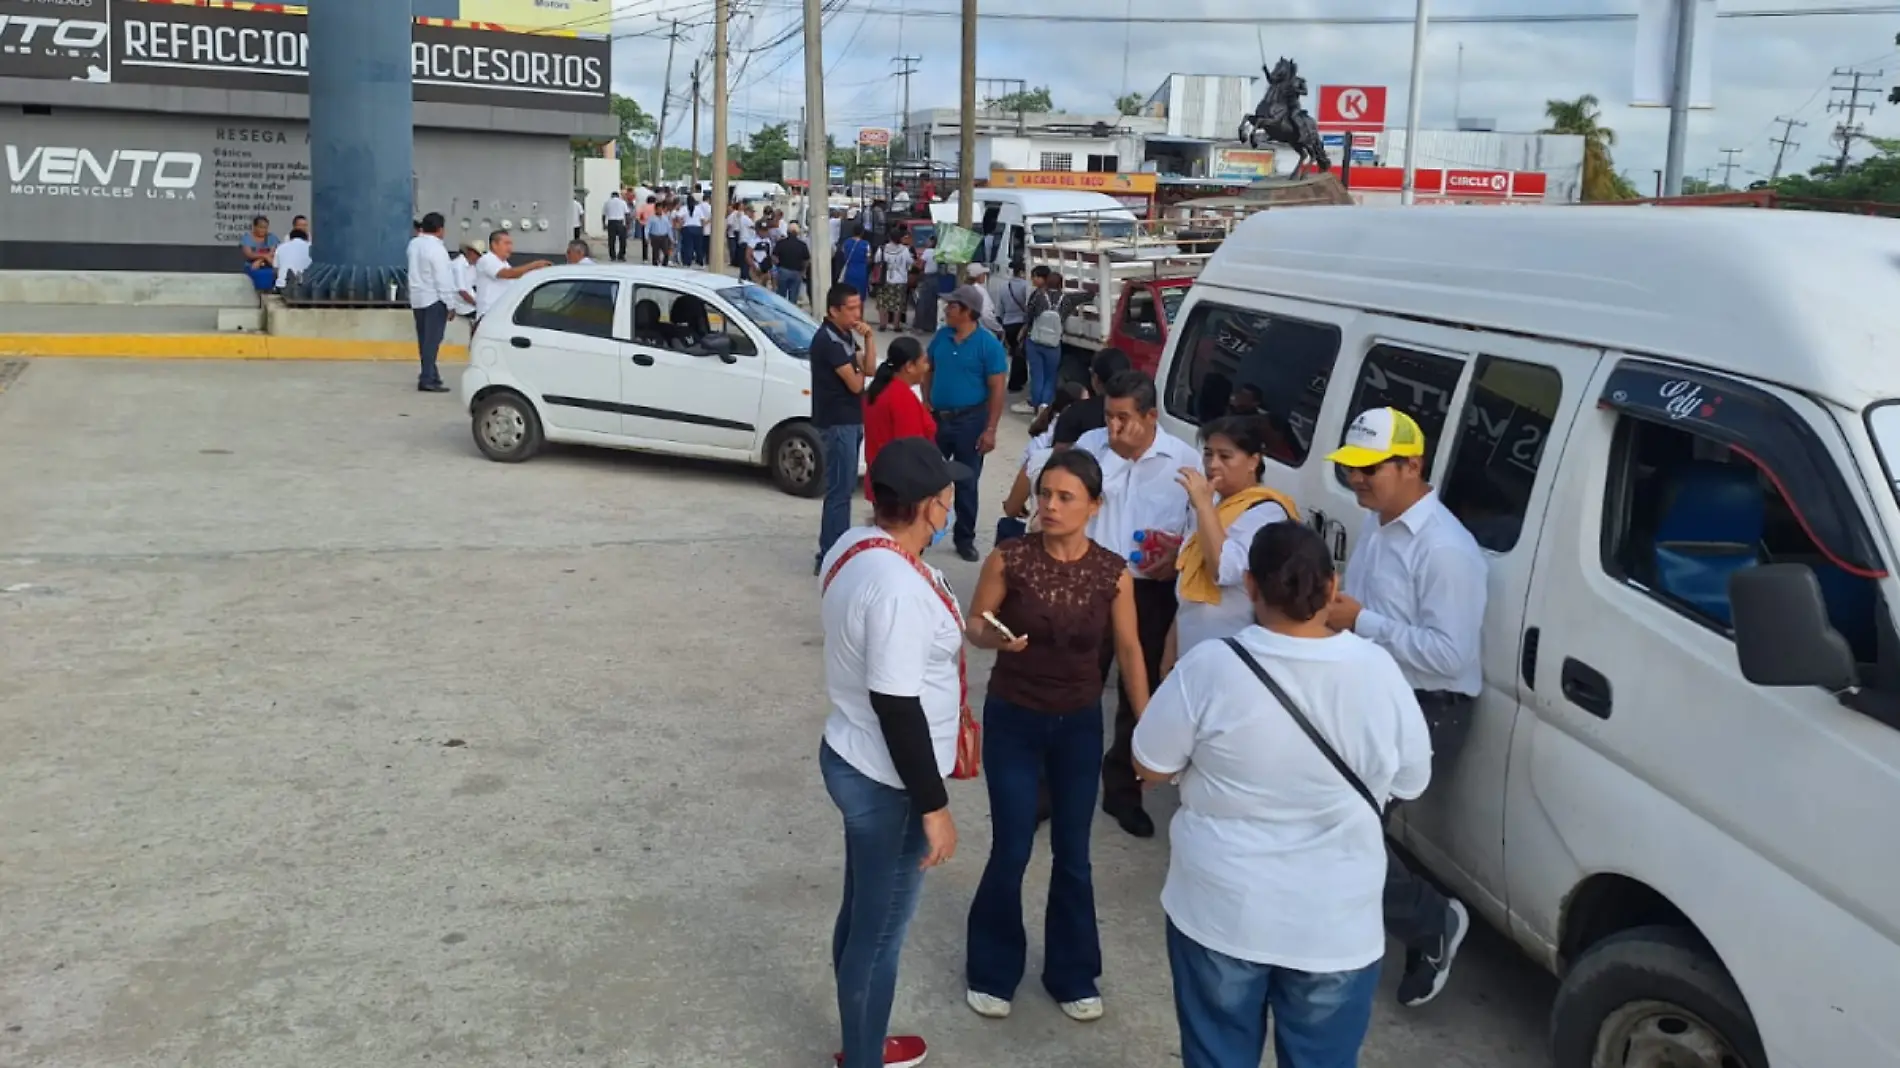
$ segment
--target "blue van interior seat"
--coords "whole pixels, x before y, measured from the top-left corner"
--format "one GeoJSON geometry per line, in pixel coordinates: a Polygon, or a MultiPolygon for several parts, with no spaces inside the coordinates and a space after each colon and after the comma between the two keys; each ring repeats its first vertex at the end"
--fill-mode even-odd
{"type": "Polygon", "coordinates": [[[1766,500],[1756,470],[1746,465],[1693,460],[1670,473],[1664,486],[1664,504],[1655,539],[1654,558],[1656,585],[1663,592],[1726,626],[1732,623],[1728,591],[1729,576],[1758,564],[1765,523],[1766,500]]]}

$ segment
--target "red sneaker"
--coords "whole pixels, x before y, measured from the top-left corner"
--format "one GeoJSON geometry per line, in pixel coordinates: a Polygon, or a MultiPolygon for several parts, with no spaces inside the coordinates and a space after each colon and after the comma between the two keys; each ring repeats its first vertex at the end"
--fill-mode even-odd
{"type": "MultiPolygon", "coordinates": [[[[912,1068],[923,1063],[927,1055],[927,1045],[920,1036],[891,1036],[885,1040],[883,1062],[886,1068],[912,1068]]],[[[834,1055],[835,1064],[842,1066],[844,1057],[841,1052],[834,1055]]]]}

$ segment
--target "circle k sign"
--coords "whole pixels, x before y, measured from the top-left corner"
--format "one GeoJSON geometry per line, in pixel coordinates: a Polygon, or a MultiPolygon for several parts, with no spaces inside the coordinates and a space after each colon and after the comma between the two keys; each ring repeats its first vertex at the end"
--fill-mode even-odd
{"type": "Polygon", "coordinates": [[[1319,91],[1317,125],[1324,129],[1381,131],[1386,125],[1387,88],[1383,86],[1322,86],[1319,91]]]}

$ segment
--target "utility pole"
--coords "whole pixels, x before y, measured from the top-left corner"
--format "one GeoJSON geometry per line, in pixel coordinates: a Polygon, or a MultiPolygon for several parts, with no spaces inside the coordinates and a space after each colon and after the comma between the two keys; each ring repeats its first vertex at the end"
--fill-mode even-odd
{"type": "Polygon", "coordinates": [[[1843,174],[1848,163],[1854,140],[1860,136],[1862,128],[1854,121],[1858,112],[1874,110],[1875,104],[1862,105],[1857,102],[1862,94],[1876,92],[1872,87],[1862,88],[1862,80],[1880,78],[1885,71],[1863,72],[1836,68],[1831,75],[1835,78],[1852,78],[1852,86],[1836,85],[1832,86],[1833,92],[1849,94],[1846,101],[1831,100],[1828,105],[1828,112],[1846,112],[1846,119],[1836,127],[1835,135],[1842,145],[1835,169],[1835,176],[1843,174]]]}
{"type": "Polygon", "coordinates": [[[966,230],[974,228],[974,181],[976,120],[977,0],[961,0],[961,67],[958,226],[966,230]]]}
{"type": "Polygon", "coordinates": [[[692,74],[692,116],[691,177],[692,188],[696,193],[700,170],[699,150],[701,93],[700,80],[700,63],[696,59],[692,74]]]}
{"type": "Polygon", "coordinates": [[[1776,158],[1769,178],[1770,184],[1779,179],[1787,152],[1800,148],[1798,143],[1792,142],[1790,138],[1794,128],[1807,126],[1806,122],[1798,121],[1791,117],[1778,117],[1775,121],[1784,124],[1784,129],[1780,138],[1771,138],[1771,143],[1778,146],[1776,158]]]}
{"type": "Polygon", "coordinates": [[[808,244],[811,254],[811,308],[820,316],[828,309],[822,292],[829,287],[832,276],[832,248],[828,230],[822,230],[828,217],[829,193],[829,160],[823,77],[823,49],[822,42],[823,0],[804,0],[804,33],[806,100],[803,125],[806,154],[808,244]]]}
{"type": "MultiPolygon", "coordinates": [[[[1428,28],[1429,0],[1417,0],[1410,78],[1401,203],[1408,206],[1414,204],[1418,148],[1422,111],[1422,99],[1424,75],[1424,52],[1428,28]]],[[[1353,137],[1348,133],[1346,139],[1346,156],[1349,165],[1353,137]]]]}
{"type": "Polygon", "coordinates": [[[1691,92],[1694,38],[1696,30],[1697,0],[1677,0],[1675,50],[1666,152],[1664,192],[1668,196],[1681,196],[1691,92]]]}
{"type": "Polygon", "coordinates": [[[1722,166],[1724,174],[1723,187],[1733,190],[1732,175],[1736,165],[1734,157],[1744,150],[1733,148],[1725,148],[1718,150],[1726,157],[1722,166]]]}
{"type": "Polygon", "coordinates": [[[909,157],[909,150],[907,133],[908,127],[908,116],[910,108],[910,79],[921,60],[921,56],[901,56],[893,58],[893,62],[903,64],[903,68],[897,74],[903,81],[901,110],[897,127],[899,135],[904,137],[904,156],[909,157]]]}
{"type": "Polygon", "coordinates": [[[679,38],[678,23],[675,19],[671,24],[668,53],[659,125],[655,134],[654,157],[655,185],[661,184],[664,180],[663,169],[663,144],[671,95],[671,74],[675,47],[679,38]]]}
{"type": "Polygon", "coordinates": [[[731,0],[715,0],[714,44],[713,119],[715,144],[713,148],[712,183],[713,226],[718,229],[711,242],[710,268],[715,273],[724,274],[729,266],[728,243],[725,239],[725,219],[729,212],[728,195],[729,176],[728,121],[728,29],[731,0]]]}

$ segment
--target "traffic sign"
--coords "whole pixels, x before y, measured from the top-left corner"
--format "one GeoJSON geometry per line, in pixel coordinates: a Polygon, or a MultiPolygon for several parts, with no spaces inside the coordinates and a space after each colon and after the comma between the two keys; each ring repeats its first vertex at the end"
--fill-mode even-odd
{"type": "Polygon", "coordinates": [[[1380,131],[1384,129],[1386,122],[1387,88],[1383,86],[1322,86],[1319,91],[1317,125],[1324,129],[1380,131]]]}

